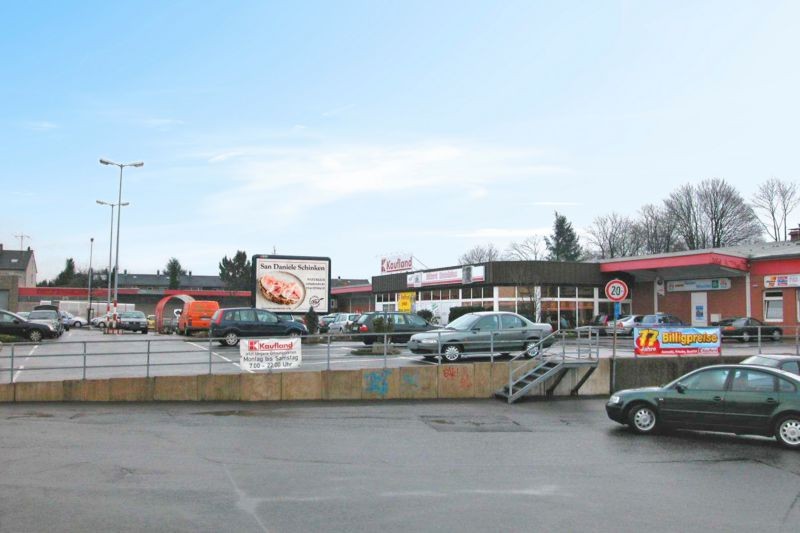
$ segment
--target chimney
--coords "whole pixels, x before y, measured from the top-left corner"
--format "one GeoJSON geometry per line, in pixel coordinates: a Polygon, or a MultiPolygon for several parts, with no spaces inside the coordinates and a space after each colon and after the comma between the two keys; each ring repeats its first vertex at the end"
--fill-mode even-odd
{"type": "Polygon", "coordinates": [[[27,248],[27,252],[28,250],[30,253],[31,249],[29,245],[27,248]]]}
{"type": "Polygon", "coordinates": [[[160,276],[160,270],[157,270],[157,274],[155,275],[160,276]]]}
{"type": "Polygon", "coordinates": [[[800,241],[800,227],[790,229],[789,233],[790,241],[796,242],[800,241]]]}

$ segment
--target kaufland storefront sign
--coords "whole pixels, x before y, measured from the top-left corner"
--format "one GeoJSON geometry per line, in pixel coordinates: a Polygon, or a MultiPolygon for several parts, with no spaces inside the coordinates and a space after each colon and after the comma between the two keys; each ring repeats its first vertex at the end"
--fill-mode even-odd
{"type": "Polygon", "coordinates": [[[381,259],[381,274],[407,272],[413,270],[413,256],[409,255],[405,256],[385,257],[381,259]]]}

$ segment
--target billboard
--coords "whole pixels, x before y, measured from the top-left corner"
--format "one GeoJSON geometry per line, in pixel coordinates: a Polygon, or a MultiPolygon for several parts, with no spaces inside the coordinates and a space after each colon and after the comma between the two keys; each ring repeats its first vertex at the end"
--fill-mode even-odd
{"type": "Polygon", "coordinates": [[[769,275],[764,277],[764,288],[800,287],[800,274],[789,274],[785,275],[769,275]]]}
{"type": "Polygon", "coordinates": [[[633,335],[634,343],[634,354],[647,356],[656,355],[721,355],[721,339],[720,328],[716,327],[674,327],[642,328],[636,327],[633,335]]]}
{"type": "Polygon", "coordinates": [[[713,279],[695,279],[671,281],[667,282],[667,291],[674,292],[687,291],[685,292],[700,291],[727,290],[731,288],[731,282],[730,278],[715,278],[713,279]]]}
{"type": "Polygon", "coordinates": [[[285,312],[306,312],[310,308],[314,308],[316,312],[324,314],[330,312],[331,258],[319,257],[264,255],[254,255],[252,259],[253,274],[252,278],[253,288],[251,300],[254,307],[265,309],[278,313],[285,312]]]}
{"type": "Polygon", "coordinates": [[[417,272],[407,275],[407,287],[419,288],[426,286],[452,284],[462,284],[479,283],[485,281],[485,266],[464,266],[466,267],[428,272],[417,272]]]}

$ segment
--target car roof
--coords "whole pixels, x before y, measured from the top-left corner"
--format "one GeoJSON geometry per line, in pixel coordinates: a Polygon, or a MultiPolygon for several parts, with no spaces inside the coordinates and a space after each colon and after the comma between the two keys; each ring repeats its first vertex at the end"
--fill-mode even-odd
{"type": "Polygon", "coordinates": [[[758,365],[744,364],[720,364],[718,365],[710,365],[702,367],[684,375],[694,374],[696,372],[709,369],[716,368],[738,369],[743,368],[751,369],[776,374],[782,377],[786,377],[800,384],[800,377],[796,374],[782,370],[777,368],[758,365]]]}
{"type": "Polygon", "coordinates": [[[800,360],[800,356],[793,355],[775,354],[756,354],[749,357],[760,357],[777,360],[785,361],[800,360]]]}

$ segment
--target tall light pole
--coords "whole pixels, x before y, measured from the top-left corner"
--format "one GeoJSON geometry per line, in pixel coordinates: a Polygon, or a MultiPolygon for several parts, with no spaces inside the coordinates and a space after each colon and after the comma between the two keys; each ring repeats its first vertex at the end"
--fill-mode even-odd
{"type": "MultiPolygon", "coordinates": [[[[97,204],[111,207],[110,229],[109,252],[109,256],[107,274],[108,287],[106,316],[110,315],[112,294],[111,290],[112,276],[112,262],[113,240],[114,216],[114,209],[117,205],[117,204],[100,200],[96,200],[97,204]]],[[[120,204],[120,209],[124,206],[129,206],[128,202],[120,204]]]]}
{"type": "Polygon", "coordinates": [[[88,287],[88,298],[87,321],[87,326],[91,323],[92,306],[92,281],[93,273],[92,269],[93,247],[94,238],[92,236],[90,239],[90,260],[89,264],[88,287]]]}
{"type": "Polygon", "coordinates": [[[117,205],[121,206],[117,213],[117,229],[116,244],[114,288],[114,310],[112,323],[115,330],[118,316],[117,310],[118,298],[118,285],[119,249],[120,227],[120,221],[122,201],[121,200],[123,167],[141,167],[145,164],[140,161],[129,163],[117,163],[100,157],[99,162],[104,165],[111,165],[119,167],[120,171],[119,180],[119,192],[117,205]]]}

